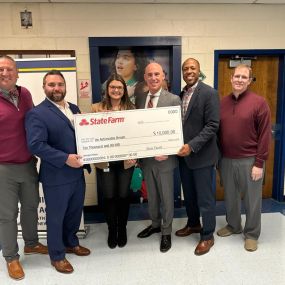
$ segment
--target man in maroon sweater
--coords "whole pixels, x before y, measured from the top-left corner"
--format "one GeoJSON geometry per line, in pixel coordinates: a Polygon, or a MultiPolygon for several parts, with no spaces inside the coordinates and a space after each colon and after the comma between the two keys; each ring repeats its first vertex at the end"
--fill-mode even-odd
{"type": "Polygon", "coordinates": [[[25,88],[20,86],[16,86],[18,75],[15,61],[11,57],[5,56],[0,56],[0,160],[0,242],[2,249],[3,256],[7,263],[8,272],[10,277],[17,280],[24,278],[24,272],[19,260],[17,237],[18,200],[21,204],[21,212],[20,219],[23,237],[25,243],[24,254],[32,254],[37,253],[48,254],[47,247],[38,242],[37,225],[38,220],[37,209],[39,201],[38,182],[38,178],[36,166],[36,160],[28,150],[24,125],[24,120],[26,112],[30,110],[33,106],[32,98],[30,92],[25,88]]]}
{"type": "Polygon", "coordinates": [[[222,156],[220,167],[221,178],[224,186],[225,193],[226,215],[227,225],[216,232],[219,236],[224,237],[243,232],[245,237],[245,242],[244,246],[247,251],[255,251],[257,248],[257,241],[260,235],[261,227],[262,182],[264,174],[264,166],[265,162],[268,157],[271,132],[270,113],[269,107],[264,98],[248,90],[248,88],[252,80],[252,72],[251,68],[245,65],[238,65],[235,69],[231,79],[232,87],[232,93],[222,99],[221,104],[220,141],[222,156]],[[240,209],[241,207],[241,194],[243,194],[244,205],[246,213],[246,219],[244,229],[242,230],[240,209]]]}

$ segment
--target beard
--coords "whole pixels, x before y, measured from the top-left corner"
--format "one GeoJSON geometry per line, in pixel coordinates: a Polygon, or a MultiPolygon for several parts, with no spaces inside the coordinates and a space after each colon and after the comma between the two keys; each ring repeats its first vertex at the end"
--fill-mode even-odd
{"type": "Polygon", "coordinates": [[[63,101],[65,97],[66,93],[67,92],[51,92],[47,94],[46,94],[48,98],[52,101],[56,103],[59,102],[63,101]]]}

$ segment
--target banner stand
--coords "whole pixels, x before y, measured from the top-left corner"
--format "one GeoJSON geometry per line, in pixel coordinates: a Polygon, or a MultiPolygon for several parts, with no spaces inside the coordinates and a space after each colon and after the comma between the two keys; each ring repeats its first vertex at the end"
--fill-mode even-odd
{"type": "MultiPolygon", "coordinates": [[[[38,207],[38,235],[40,239],[45,239],[47,238],[46,225],[46,207],[45,202],[44,195],[41,183],[39,185],[39,193],[40,201],[38,207]]],[[[85,226],[84,223],[84,213],[82,213],[80,225],[79,229],[77,233],[78,238],[86,238],[86,237],[89,232],[89,226],[85,226]]],[[[21,207],[20,203],[18,204],[19,208],[19,212],[17,220],[18,230],[18,238],[22,238],[22,230],[20,222],[20,213],[21,207]]]]}
{"type": "MultiPolygon", "coordinates": [[[[79,230],[77,233],[78,238],[81,239],[85,239],[90,231],[90,226],[84,226],[84,229],[79,230]]],[[[38,235],[39,239],[46,239],[47,237],[47,232],[45,231],[38,231],[38,235]]],[[[22,230],[20,230],[22,229],[18,230],[18,234],[17,238],[20,239],[24,238],[23,237],[22,234],[22,230]]],[[[0,249],[1,251],[1,247],[0,245],[0,249]]]]}

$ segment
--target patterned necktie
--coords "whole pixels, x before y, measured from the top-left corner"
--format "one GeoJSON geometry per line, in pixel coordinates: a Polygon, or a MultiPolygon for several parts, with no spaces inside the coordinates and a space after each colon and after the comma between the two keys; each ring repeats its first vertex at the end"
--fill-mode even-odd
{"type": "Polygon", "coordinates": [[[155,96],[154,95],[150,95],[150,98],[147,105],[147,108],[153,108],[153,101],[152,101],[155,96]]]}
{"type": "Polygon", "coordinates": [[[190,100],[192,96],[193,88],[189,87],[185,92],[183,96],[182,103],[182,116],[183,120],[184,120],[186,112],[187,112],[188,107],[190,100]]]}
{"type": "Polygon", "coordinates": [[[14,89],[9,91],[9,96],[11,100],[11,101],[16,107],[18,106],[19,94],[17,89],[16,88],[14,89]]]}

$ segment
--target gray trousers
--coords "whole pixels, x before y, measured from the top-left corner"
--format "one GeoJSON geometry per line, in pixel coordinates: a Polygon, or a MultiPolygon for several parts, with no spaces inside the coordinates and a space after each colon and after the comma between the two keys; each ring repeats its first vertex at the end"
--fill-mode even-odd
{"type": "Polygon", "coordinates": [[[147,167],[143,169],[144,177],[146,183],[148,196],[148,207],[150,219],[152,220],[152,227],[156,228],[161,226],[162,235],[167,235],[171,234],[172,230],[172,224],[174,213],[174,203],[173,174],[173,170],[164,172],[159,169],[159,167],[154,166],[152,167],[147,167]]]}
{"type": "Polygon", "coordinates": [[[17,238],[18,228],[17,230],[18,202],[20,202],[21,206],[20,221],[22,229],[23,238],[26,246],[35,246],[38,242],[37,226],[38,218],[37,209],[39,201],[38,176],[35,159],[32,159],[30,162],[22,164],[0,164],[0,242],[3,255],[7,262],[17,259],[19,259],[17,238]]]}
{"type": "Polygon", "coordinates": [[[235,159],[222,158],[221,164],[220,166],[222,182],[224,187],[225,193],[226,219],[229,226],[236,232],[241,230],[241,196],[243,196],[244,205],[246,214],[246,218],[244,230],[244,234],[245,238],[257,240],[259,238],[261,229],[261,215],[262,193],[262,183],[263,179],[259,179],[258,181],[253,181],[251,178],[251,173],[254,162],[254,157],[249,157],[251,158],[235,159]]]}

